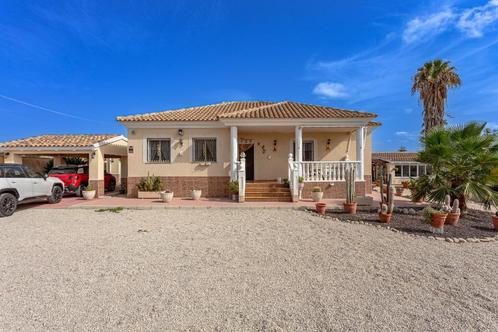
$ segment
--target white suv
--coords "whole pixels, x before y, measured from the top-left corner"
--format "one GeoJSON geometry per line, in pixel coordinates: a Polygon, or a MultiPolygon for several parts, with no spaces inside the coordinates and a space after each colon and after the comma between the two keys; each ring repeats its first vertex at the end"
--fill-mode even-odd
{"type": "Polygon", "coordinates": [[[47,198],[49,203],[53,204],[61,202],[64,191],[64,184],[60,179],[47,177],[35,172],[27,166],[16,164],[0,164],[0,217],[10,216],[14,213],[17,207],[17,202],[32,198],[47,198]]]}

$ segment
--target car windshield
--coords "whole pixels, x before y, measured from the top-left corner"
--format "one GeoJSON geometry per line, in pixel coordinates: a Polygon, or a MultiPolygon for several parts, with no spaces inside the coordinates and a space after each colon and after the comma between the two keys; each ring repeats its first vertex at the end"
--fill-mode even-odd
{"type": "Polygon", "coordinates": [[[77,167],[55,167],[57,168],[52,168],[49,172],[49,174],[76,174],[77,172],[77,167]]]}

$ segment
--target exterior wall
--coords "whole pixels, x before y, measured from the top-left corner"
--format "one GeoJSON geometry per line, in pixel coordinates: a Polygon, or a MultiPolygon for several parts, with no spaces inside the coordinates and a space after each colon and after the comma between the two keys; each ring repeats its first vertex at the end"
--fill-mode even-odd
{"type": "Polygon", "coordinates": [[[35,171],[43,174],[45,172],[45,168],[50,159],[50,158],[29,157],[23,157],[22,160],[22,164],[28,166],[35,171]]]}
{"type": "MultiPolygon", "coordinates": [[[[129,146],[133,148],[133,153],[128,153],[128,178],[144,177],[149,174],[164,177],[170,176],[179,177],[225,177],[229,176],[230,158],[230,137],[229,128],[195,129],[183,129],[184,134],[183,137],[178,136],[177,129],[163,129],[133,129],[134,133],[129,129],[128,140],[129,146]],[[192,138],[199,138],[202,137],[217,138],[217,162],[214,162],[209,165],[203,165],[202,163],[192,162],[192,138]],[[167,138],[171,139],[171,163],[165,163],[161,164],[153,163],[147,163],[146,152],[147,138],[167,138]],[[183,147],[180,143],[181,138],[183,141],[183,147]]],[[[131,187],[131,183],[129,183],[129,190],[131,187]]]]}
{"type": "MultiPolygon", "coordinates": [[[[324,198],[329,199],[346,199],[346,182],[306,182],[302,194],[302,199],[310,199],[311,197],[312,188],[317,186],[321,188],[324,193],[324,198]]],[[[361,182],[356,182],[355,188],[357,196],[364,196],[371,193],[372,185],[371,176],[365,176],[365,181],[361,182]]]]}
{"type": "MultiPolygon", "coordinates": [[[[231,178],[227,176],[177,176],[179,177],[171,176],[160,176],[164,186],[163,189],[167,189],[173,191],[175,197],[185,198],[186,197],[191,197],[191,191],[194,186],[202,190],[202,197],[228,197],[229,193],[227,184],[231,178]]],[[[143,177],[129,177],[127,180],[128,189],[127,194],[128,197],[137,197],[138,191],[136,187],[137,184],[143,177]]]]}
{"type": "Polygon", "coordinates": [[[0,163],[4,163],[4,158],[2,154],[0,157],[0,163]]]}

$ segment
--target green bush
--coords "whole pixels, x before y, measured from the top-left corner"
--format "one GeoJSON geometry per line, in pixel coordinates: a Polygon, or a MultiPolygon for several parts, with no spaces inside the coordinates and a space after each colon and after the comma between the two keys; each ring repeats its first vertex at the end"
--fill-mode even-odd
{"type": "Polygon", "coordinates": [[[322,191],[321,187],[316,186],[312,188],[312,192],[322,192],[322,191]]]}
{"type": "Polygon", "coordinates": [[[234,194],[238,194],[239,192],[239,185],[238,181],[229,181],[228,184],[228,189],[230,193],[234,194]]]}
{"type": "Polygon", "coordinates": [[[145,178],[142,178],[138,184],[136,185],[138,190],[141,191],[148,192],[152,192],[161,191],[163,187],[163,184],[160,178],[154,175],[150,176],[149,175],[145,178]]]}

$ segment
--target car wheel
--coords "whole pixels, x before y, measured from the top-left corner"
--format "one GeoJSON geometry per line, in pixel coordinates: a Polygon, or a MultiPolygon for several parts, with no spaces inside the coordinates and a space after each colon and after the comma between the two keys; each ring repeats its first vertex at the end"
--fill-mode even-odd
{"type": "Polygon", "coordinates": [[[110,192],[114,192],[116,188],[116,181],[114,180],[110,180],[110,182],[109,182],[107,190],[110,192]]]}
{"type": "Polygon", "coordinates": [[[11,216],[15,211],[17,207],[17,199],[13,194],[9,193],[5,193],[0,195],[0,217],[4,217],[11,216]]]}
{"type": "Polygon", "coordinates": [[[59,203],[62,199],[63,195],[63,191],[61,187],[59,186],[54,186],[52,190],[52,192],[51,196],[48,197],[48,201],[50,204],[54,204],[59,203]]]}

